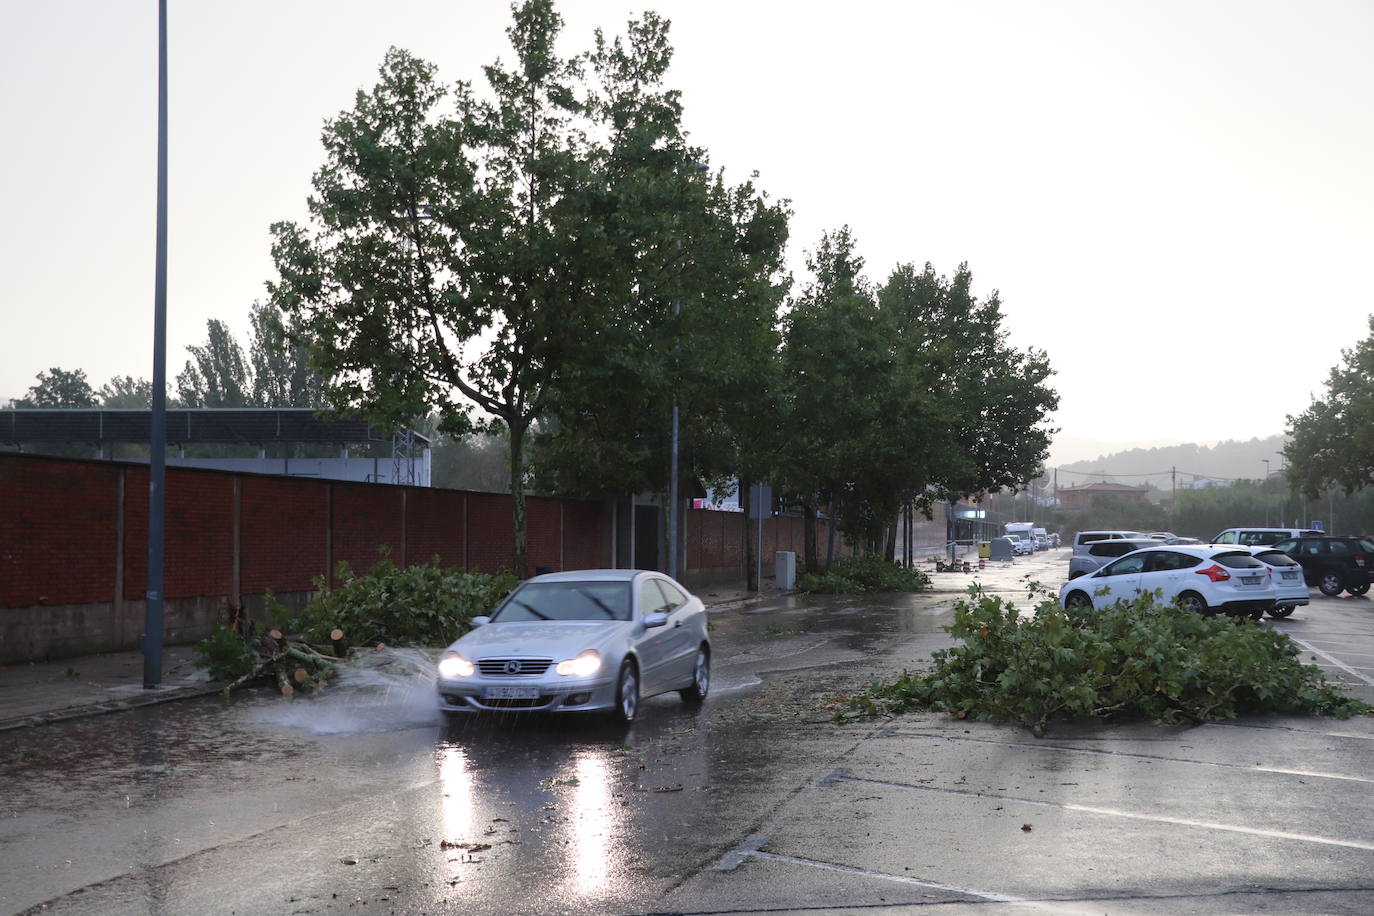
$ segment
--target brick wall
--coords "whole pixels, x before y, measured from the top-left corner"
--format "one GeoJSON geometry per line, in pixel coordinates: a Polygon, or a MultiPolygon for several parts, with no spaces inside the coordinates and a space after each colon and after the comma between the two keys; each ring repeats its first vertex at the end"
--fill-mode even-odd
{"type": "Polygon", "coordinates": [[[115,586],[119,467],[71,462],[0,460],[0,607],[76,604],[110,600],[115,586]]]}
{"type": "MultiPolygon", "coordinates": [[[[442,566],[461,566],[494,573],[509,568],[513,552],[510,496],[181,468],[167,468],[165,597],[168,632],[180,639],[197,639],[235,600],[258,608],[266,591],[303,600],[341,559],[362,573],[375,563],[384,544],[397,564],[425,564],[437,555],[442,566]]],[[[147,568],[148,469],[143,465],[0,453],[0,662],[135,646],[141,627],[147,568]]],[[[526,501],[529,570],[594,568],[610,564],[609,508],[600,503],[532,497],[526,501]]],[[[685,515],[687,556],[684,576],[743,571],[746,537],[756,538],[756,526],[737,513],[690,509],[685,515]]],[[[802,518],[773,518],[764,521],[763,563],[767,575],[777,549],[803,553],[802,518]]],[[[817,521],[817,545],[824,556],[827,526],[817,521]]]]}

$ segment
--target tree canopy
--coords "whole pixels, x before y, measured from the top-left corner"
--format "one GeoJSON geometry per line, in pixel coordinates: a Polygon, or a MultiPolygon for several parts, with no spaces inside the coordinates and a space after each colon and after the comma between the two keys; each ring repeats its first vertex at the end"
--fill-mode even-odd
{"type": "Polygon", "coordinates": [[[1305,412],[1288,418],[1290,440],[1284,450],[1288,463],[1287,479],[1294,488],[1313,499],[1330,488],[1339,487],[1349,494],[1374,484],[1374,314],[1369,319],[1369,335],[1352,349],[1343,351],[1343,364],[1332,369],[1328,378],[1324,397],[1316,398],[1305,412]]]}
{"type": "Polygon", "coordinates": [[[433,66],[398,48],[387,54],[377,86],[324,127],[325,165],[315,174],[310,227],[281,222],[273,227],[277,280],[269,284],[273,303],[294,320],[334,403],[396,424],[435,410],[450,433],[467,428],[473,406],[510,438],[516,572],[525,568],[524,502],[527,437],[538,418],[580,408],[577,386],[618,358],[637,363],[635,377],[645,376],[638,335],[674,296],[685,302],[691,273],[682,269],[686,229],[704,226],[708,202],[728,192],[710,188],[681,132],[678,95],[662,85],[671,58],[667,22],[651,13],[629,24],[625,38],[608,41],[598,33],[594,51],[564,59],[554,49],[562,24],[550,0],[518,3],[508,34],[517,60],[484,67],[488,92],[479,96],[470,84],[441,85],[433,66]]]}
{"type": "Polygon", "coordinates": [[[874,290],[862,274],[864,264],[850,231],[846,228],[824,235],[807,262],[812,278],[785,317],[783,360],[792,457],[783,461],[783,476],[801,500],[827,502],[849,536],[877,542],[906,502],[928,511],[932,503],[1019,485],[1035,475],[1045,456],[1052,432],[1043,421],[1057,405],[1057,395],[1047,384],[1051,371],[1043,352],[1012,348],[1007,342],[997,292],[979,300],[972,292],[972,274],[963,264],[951,279],[938,275],[929,263],[921,271],[906,263],[895,268],[883,286],[874,290]]]}

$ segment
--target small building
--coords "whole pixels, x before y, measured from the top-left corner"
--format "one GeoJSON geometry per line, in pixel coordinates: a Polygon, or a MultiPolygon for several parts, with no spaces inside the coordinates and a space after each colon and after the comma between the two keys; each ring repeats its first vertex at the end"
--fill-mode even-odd
{"type": "Polygon", "coordinates": [[[1057,491],[1061,508],[1068,510],[1084,510],[1093,508],[1095,501],[1100,497],[1105,496],[1137,502],[1143,502],[1150,488],[1146,486],[1135,486],[1124,484],[1101,482],[1097,482],[1071,487],[1062,487],[1057,491]]]}

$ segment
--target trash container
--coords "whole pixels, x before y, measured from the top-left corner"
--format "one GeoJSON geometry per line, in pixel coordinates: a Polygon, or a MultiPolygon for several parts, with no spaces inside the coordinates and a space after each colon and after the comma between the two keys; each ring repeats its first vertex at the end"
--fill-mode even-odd
{"type": "Polygon", "coordinates": [[[991,541],[978,541],[978,557],[981,559],[989,559],[991,556],[991,541]]]}

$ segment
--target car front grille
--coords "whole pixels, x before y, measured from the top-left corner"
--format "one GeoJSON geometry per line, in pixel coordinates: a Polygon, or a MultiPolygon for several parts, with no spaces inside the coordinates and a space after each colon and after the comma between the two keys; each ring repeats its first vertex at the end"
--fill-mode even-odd
{"type": "Polygon", "coordinates": [[[478,661],[478,669],[482,675],[502,677],[507,676],[535,676],[544,674],[552,663],[551,659],[509,659],[483,659],[478,661]]]}

